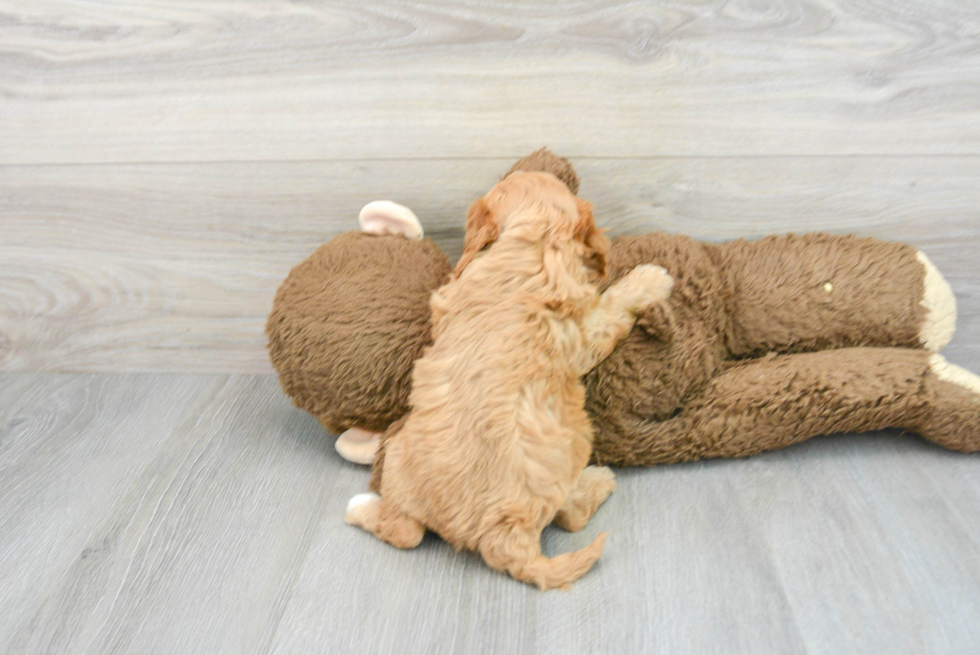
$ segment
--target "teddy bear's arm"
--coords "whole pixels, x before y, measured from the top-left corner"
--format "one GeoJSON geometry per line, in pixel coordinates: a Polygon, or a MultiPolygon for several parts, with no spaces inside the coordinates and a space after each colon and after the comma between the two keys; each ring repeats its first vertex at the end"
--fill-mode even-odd
{"type": "Polygon", "coordinates": [[[818,435],[895,428],[913,431],[946,448],[967,452],[980,451],[980,377],[946,363],[942,357],[919,349],[893,348],[850,348],[770,357],[735,366],[714,378],[700,395],[690,399],[682,413],[665,421],[624,420],[619,437],[599,423],[593,451],[594,462],[616,466],[650,465],[719,457],[741,457],[788,446],[818,435]]]}
{"type": "Polygon", "coordinates": [[[731,353],[737,356],[757,356],[769,352],[798,352],[857,346],[898,346],[938,351],[950,341],[955,327],[956,304],[948,284],[923,253],[908,245],[867,238],[821,234],[806,234],[734,242],[717,247],[719,268],[727,278],[731,301],[731,332],[728,340],[731,353]]]}

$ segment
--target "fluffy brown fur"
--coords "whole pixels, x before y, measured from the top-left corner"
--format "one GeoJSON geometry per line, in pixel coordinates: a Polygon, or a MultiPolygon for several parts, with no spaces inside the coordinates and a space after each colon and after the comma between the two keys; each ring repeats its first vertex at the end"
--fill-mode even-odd
{"type": "Polygon", "coordinates": [[[431,340],[428,298],[448,277],[451,270],[447,259],[431,240],[412,241],[400,236],[380,236],[349,231],[316,250],[308,259],[294,267],[277,292],[273,309],[267,321],[270,358],[279,372],[280,384],[297,406],[313,414],[328,431],[338,434],[351,426],[380,432],[408,411],[412,364],[431,340]]]}
{"type": "Polygon", "coordinates": [[[534,171],[549,172],[566,184],[572,194],[578,195],[580,182],[577,174],[570,162],[566,159],[555,155],[544,147],[517,161],[505,175],[505,177],[517,171],[534,171]]]}
{"type": "Polygon", "coordinates": [[[589,204],[576,198],[558,178],[546,173],[518,172],[504,179],[470,208],[463,256],[453,279],[431,297],[433,344],[415,364],[409,414],[388,440],[379,498],[353,503],[346,520],[401,548],[417,546],[428,527],[455,547],[479,551],[489,566],[542,589],[565,587],[585,573],[601,554],[606,534],[600,534],[586,549],[549,559],[540,554],[540,531],[553,520],[571,531],[581,529],[615,486],[609,469],[586,469],[593,438],[581,377],[607,356],[632,327],[637,312],[667,297],[672,282],[662,268],[647,265],[630,272],[600,297],[598,285],[604,273],[608,240],[596,229],[589,204]]]}
{"type": "MultiPolygon", "coordinates": [[[[721,456],[742,456],[783,446],[807,437],[841,429],[860,431],[905,426],[914,416],[903,410],[929,399],[919,393],[929,354],[918,341],[925,316],[922,304],[924,270],[911,246],[863,238],[814,234],[718,244],[700,243],[679,235],[659,234],[617,237],[610,252],[610,280],[615,280],[638,264],[657,262],[675,277],[675,289],[668,302],[639,318],[637,328],[587,376],[588,406],[599,435],[595,452],[597,462],[615,465],[646,465],[721,456]],[[924,366],[907,384],[873,383],[874,379],[893,380],[884,370],[906,370],[910,355],[924,366]],[[824,418],[841,412],[837,424],[824,418]],[[822,356],[801,356],[819,350],[822,356]],[[884,425],[878,417],[891,416],[884,425]]],[[[945,445],[947,436],[924,431],[924,436],[945,445]]]]}

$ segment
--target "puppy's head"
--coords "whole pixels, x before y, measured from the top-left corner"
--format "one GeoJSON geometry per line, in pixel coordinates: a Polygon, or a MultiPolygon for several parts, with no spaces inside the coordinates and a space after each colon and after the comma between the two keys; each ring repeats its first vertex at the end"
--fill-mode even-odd
{"type": "Polygon", "coordinates": [[[494,243],[502,234],[513,233],[528,240],[547,239],[571,243],[583,264],[596,276],[605,278],[609,239],[595,225],[591,204],[573,195],[565,184],[549,172],[514,172],[493,187],[489,193],[472,204],[468,212],[463,253],[453,274],[458,277],[480,252],[494,243]]]}

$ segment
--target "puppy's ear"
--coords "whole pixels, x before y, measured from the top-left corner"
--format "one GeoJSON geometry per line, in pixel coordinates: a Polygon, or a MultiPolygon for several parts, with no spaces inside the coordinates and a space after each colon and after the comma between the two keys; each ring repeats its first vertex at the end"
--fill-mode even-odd
{"type": "Polygon", "coordinates": [[[579,227],[575,235],[586,247],[587,251],[583,263],[594,270],[604,279],[607,273],[607,258],[610,246],[610,241],[603,231],[596,228],[591,204],[585,200],[576,198],[579,217],[579,227]]]}
{"type": "Polygon", "coordinates": [[[464,269],[468,266],[478,253],[497,239],[499,235],[499,225],[485,198],[480,198],[471,205],[468,213],[463,253],[454,271],[454,276],[458,277],[464,269]]]}

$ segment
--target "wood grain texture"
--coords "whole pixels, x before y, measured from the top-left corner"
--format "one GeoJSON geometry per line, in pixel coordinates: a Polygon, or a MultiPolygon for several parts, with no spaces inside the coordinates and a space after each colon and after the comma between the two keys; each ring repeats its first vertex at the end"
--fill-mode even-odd
{"type": "MultiPolygon", "coordinates": [[[[72,537],[71,558],[55,567],[24,556],[15,565],[20,574],[46,575],[58,583],[39,590],[8,619],[4,652],[115,653],[157,652],[180,653],[262,653],[273,633],[318,521],[330,478],[323,466],[326,440],[312,421],[283,402],[271,377],[241,378],[161,376],[162,386],[142,377],[127,376],[101,379],[117,393],[135,387],[144,395],[156,395],[152,406],[182,419],[164,428],[164,443],[140,444],[142,459],[131,452],[142,435],[117,416],[102,417],[100,428],[111,428],[128,438],[99,444],[99,457],[73,464],[70,477],[52,469],[41,456],[23,475],[31,480],[23,495],[52,494],[81,478],[75,494],[100,510],[59,526],[62,538],[72,537]],[[129,465],[125,479],[117,480],[92,466],[116,462],[129,465]],[[190,407],[185,399],[196,395],[190,407]]],[[[69,430],[40,431],[52,459],[66,460],[78,448],[69,430]]],[[[0,542],[25,554],[44,544],[15,522],[0,542]]],[[[53,527],[60,512],[34,506],[34,514],[53,527]]],[[[59,407],[63,421],[86,407],[59,407]]],[[[85,377],[76,385],[86,387],[85,377]]]]}
{"type": "Polygon", "coordinates": [[[977,558],[965,554],[980,548],[980,524],[975,521],[980,500],[975,472],[980,459],[974,455],[963,459],[918,440],[909,441],[892,435],[871,435],[864,437],[831,437],[774,454],[772,460],[752,459],[739,472],[755,481],[745,489],[746,502],[767,534],[773,559],[782,581],[793,580],[786,588],[788,600],[810,653],[861,652],[951,653],[972,651],[980,641],[980,596],[975,591],[980,580],[977,558]]]}
{"type": "MultiPolygon", "coordinates": [[[[572,535],[549,527],[542,542],[546,553],[555,554],[583,547],[601,530],[612,531],[603,557],[590,573],[575,584],[571,594],[543,593],[493,572],[471,553],[457,553],[431,533],[415,551],[398,551],[359,531],[353,533],[342,522],[343,498],[332,501],[276,635],[272,653],[597,653],[806,652],[755,517],[741,509],[728,479],[704,474],[704,468],[679,467],[620,472],[619,489],[583,532],[572,535]],[[354,580],[357,589],[346,602],[324,604],[324,590],[346,588],[354,580]]],[[[350,487],[352,493],[363,491],[363,481],[350,487]]]]}
{"type": "Polygon", "coordinates": [[[449,2],[295,3],[284,0],[250,3],[165,1],[76,3],[69,0],[15,0],[4,5],[0,57],[0,163],[303,160],[376,157],[519,157],[544,142],[570,156],[890,154],[980,154],[976,77],[980,69],[980,4],[974,0],[851,2],[843,0],[677,0],[657,3],[629,0],[581,3],[449,2]]]}
{"type": "Polygon", "coordinates": [[[579,535],[548,528],[543,549],[554,554],[583,546],[601,529],[612,533],[602,560],[567,593],[539,591],[493,572],[471,553],[457,553],[432,534],[414,551],[399,551],[342,522],[347,498],[366,489],[369,471],[340,460],[329,438],[310,417],[289,405],[270,376],[0,374],[0,380],[0,440],[0,650],[6,653],[310,654],[573,653],[895,653],[973,653],[980,647],[980,456],[950,453],[914,437],[887,433],[819,438],[784,450],[745,459],[618,471],[618,489],[579,535]]]}
{"type": "MultiPolygon", "coordinates": [[[[27,374],[4,379],[4,411],[0,412],[0,570],[4,571],[0,594],[0,650],[9,653],[17,632],[33,625],[34,615],[75,563],[113,545],[91,540],[91,532],[112,513],[112,507],[152,461],[193,400],[212,381],[206,378],[132,376],[127,379],[92,376],[57,377],[27,374]]],[[[58,618],[71,622],[75,617],[66,614],[58,618]]]]}
{"type": "MultiPolygon", "coordinates": [[[[415,208],[430,235],[454,260],[461,250],[463,216],[470,202],[493,184],[512,162],[508,159],[472,160],[437,159],[302,163],[243,163],[0,167],[0,218],[5,238],[0,244],[0,367],[10,370],[94,371],[270,372],[262,329],[276,289],[291,268],[329,238],[356,226],[356,213],[369,199],[390,198],[415,208]]],[[[960,302],[960,327],[948,354],[952,362],[980,369],[980,241],[978,156],[886,157],[576,159],[583,182],[581,194],[595,203],[598,220],[614,234],[669,230],[712,241],[792,231],[850,232],[913,243],[925,251],[949,279],[960,302]]]]}

